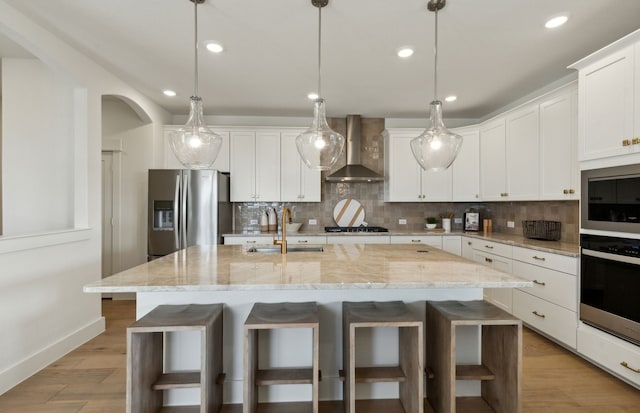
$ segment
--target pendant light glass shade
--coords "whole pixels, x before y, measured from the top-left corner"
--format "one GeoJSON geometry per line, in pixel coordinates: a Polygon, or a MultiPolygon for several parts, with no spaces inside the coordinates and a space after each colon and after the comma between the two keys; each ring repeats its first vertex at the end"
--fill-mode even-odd
{"type": "Polygon", "coordinates": [[[208,129],[204,120],[202,98],[198,96],[198,63],[197,8],[198,4],[204,3],[205,0],[188,0],[194,2],[194,93],[190,100],[190,110],[188,119],[185,125],[177,130],[169,134],[169,140],[170,146],[174,154],[181,164],[190,169],[206,169],[212,166],[220,151],[223,140],[221,136],[208,129]]]}
{"type": "Polygon", "coordinates": [[[454,161],[462,145],[463,138],[447,129],[444,125],[442,111],[442,102],[437,99],[437,70],[438,20],[438,11],[445,6],[446,0],[431,0],[428,6],[429,10],[435,12],[435,34],[434,57],[434,99],[430,104],[430,114],[429,125],[421,135],[411,140],[410,144],[413,155],[419,164],[424,170],[435,171],[446,170],[454,161]]]}
{"type": "Polygon", "coordinates": [[[315,100],[314,109],[314,115],[311,127],[295,138],[297,149],[303,161],[309,168],[317,170],[328,170],[335,164],[343,150],[345,143],[345,138],[340,134],[332,130],[327,123],[325,112],[325,104],[324,100],[319,98],[315,100]]]}
{"type": "Polygon", "coordinates": [[[430,105],[430,126],[419,136],[411,140],[410,144],[413,155],[420,165],[425,170],[438,171],[447,169],[453,163],[462,144],[463,137],[448,130],[444,125],[442,118],[442,103],[439,101],[432,101],[430,105]]]}
{"type": "Polygon", "coordinates": [[[222,146],[223,138],[219,135],[207,128],[203,115],[203,107],[202,98],[193,96],[190,102],[190,112],[188,120],[184,126],[169,134],[170,146],[178,160],[187,168],[192,169],[205,169],[211,167],[218,155],[222,146]]]}
{"type": "Polygon", "coordinates": [[[319,97],[315,100],[314,107],[314,114],[312,124],[309,129],[296,137],[296,143],[297,149],[303,161],[310,169],[319,170],[329,170],[337,161],[344,148],[345,142],[344,136],[332,130],[327,123],[325,109],[325,101],[321,97],[321,48],[322,8],[326,6],[329,0],[311,0],[312,5],[318,8],[318,86],[317,93],[319,97]]]}

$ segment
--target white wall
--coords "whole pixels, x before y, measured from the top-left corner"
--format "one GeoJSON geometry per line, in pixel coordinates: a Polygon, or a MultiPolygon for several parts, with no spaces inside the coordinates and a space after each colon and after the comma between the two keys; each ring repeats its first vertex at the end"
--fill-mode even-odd
{"type": "Polygon", "coordinates": [[[148,169],[153,168],[153,153],[147,149],[153,147],[153,132],[152,125],[138,116],[127,103],[117,98],[103,98],[102,105],[102,137],[103,141],[121,142],[122,151],[114,155],[120,157],[121,171],[120,192],[121,220],[117,223],[120,236],[115,245],[119,245],[118,251],[113,252],[119,255],[115,261],[119,263],[113,270],[117,272],[146,262],[147,228],[147,193],[148,169]]]}
{"type": "MultiPolygon", "coordinates": [[[[70,165],[62,185],[67,198],[61,211],[57,210],[55,220],[44,219],[36,226],[38,233],[29,235],[14,227],[16,234],[0,236],[0,374],[0,394],[98,333],[105,327],[101,315],[99,295],[82,293],[83,286],[101,278],[101,167],[102,95],[115,95],[136,103],[149,118],[154,144],[148,151],[154,164],[162,160],[162,125],[170,122],[169,114],[113,75],[11,7],[4,0],[0,0],[0,33],[17,43],[38,59],[48,69],[42,74],[63,90],[72,85],[73,108],[69,108],[69,94],[59,103],[65,107],[57,108],[71,124],[57,125],[45,140],[58,143],[66,149],[53,158],[65,157],[70,165]],[[66,226],[74,229],[43,232],[43,228],[57,228],[66,226]]],[[[7,154],[3,153],[2,178],[13,185],[23,178],[13,178],[29,164],[34,174],[46,179],[55,174],[47,164],[24,157],[21,163],[7,165],[7,154]]],[[[34,148],[29,139],[13,140],[8,148],[15,153],[31,154],[34,148]]],[[[38,187],[23,185],[31,191],[22,195],[30,198],[29,204],[38,199],[38,187]]],[[[45,107],[45,113],[31,113],[31,122],[38,123],[53,108],[45,107]]],[[[19,200],[5,198],[3,202],[14,211],[19,200]]],[[[46,148],[38,152],[39,157],[52,148],[46,148]]],[[[2,110],[11,111],[6,101],[2,110]]],[[[11,227],[6,216],[4,224],[11,227]]],[[[35,208],[32,204],[24,207],[35,208]]]]}
{"type": "Polygon", "coordinates": [[[74,143],[73,129],[74,87],[67,79],[53,71],[37,59],[2,59],[3,121],[3,169],[8,172],[3,175],[3,189],[4,236],[74,228],[73,173],[74,143]]]}

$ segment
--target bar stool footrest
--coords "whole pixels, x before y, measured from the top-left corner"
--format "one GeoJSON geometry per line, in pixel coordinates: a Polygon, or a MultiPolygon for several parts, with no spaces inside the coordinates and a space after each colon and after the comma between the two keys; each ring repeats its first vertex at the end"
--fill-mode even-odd
{"type": "Polygon", "coordinates": [[[259,386],[263,386],[287,384],[313,384],[313,368],[273,368],[271,369],[261,369],[256,371],[255,384],[259,386]]]}
{"type": "Polygon", "coordinates": [[[406,381],[406,376],[400,366],[389,366],[385,367],[355,367],[355,383],[395,382],[402,382],[406,381]]]}
{"type": "Polygon", "coordinates": [[[200,387],[200,383],[201,373],[196,371],[194,372],[178,372],[162,374],[152,386],[153,390],[163,390],[183,388],[195,388],[200,387]]]}

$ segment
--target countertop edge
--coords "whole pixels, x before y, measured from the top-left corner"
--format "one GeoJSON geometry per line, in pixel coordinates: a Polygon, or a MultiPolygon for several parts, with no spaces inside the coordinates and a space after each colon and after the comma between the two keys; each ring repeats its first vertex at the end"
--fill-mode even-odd
{"type": "MultiPolygon", "coordinates": [[[[520,235],[512,234],[494,233],[486,235],[480,232],[452,232],[446,233],[442,232],[412,231],[403,232],[399,231],[390,231],[385,233],[365,232],[337,233],[330,233],[322,231],[299,231],[301,232],[288,233],[288,236],[355,236],[359,235],[370,236],[464,236],[524,248],[576,258],[580,255],[580,249],[579,244],[575,243],[556,241],[542,241],[530,240],[520,235]],[[560,243],[565,247],[530,244],[532,242],[539,242],[560,243]],[[507,237],[517,239],[504,239],[507,237]],[[575,249],[575,251],[570,251],[570,249],[575,249]]],[[[260,233],[246,233],[229,233],[221,235],[224,237],[269,237],[280,236],[282,232],[260,233]]]]}
{"type": "Polygon", "coordinates": [[[154,292],[213,292],[234,291],[265,290],[278,291],[316,290],[374,289],[436,289],[459,288],[532,288],[534,282],[523,280],[521,281],[508,281],[475,283],[463,282],[459,283],[453,282],[419,283],[393,284],[367,283],[316,284],[283,285],[265,284],[260,284],[225,286],[214,285],[152,286],[102,286],[86,285],[82,290],[86,293],[124,293],[139,292],[143,293],[154,292]]]}

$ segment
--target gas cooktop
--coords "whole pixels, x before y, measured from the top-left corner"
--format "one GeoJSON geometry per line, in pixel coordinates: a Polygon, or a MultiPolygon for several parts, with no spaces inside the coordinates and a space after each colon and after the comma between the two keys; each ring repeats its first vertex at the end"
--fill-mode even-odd
{"type": "Polygon", "coordinates": [[[325,232],[335,233],[342,232],[388,232],[388,229],[383,227],[371,226],[346,227],[345,227],[333,226],[329,227],[325,227],[325,232]]]}

